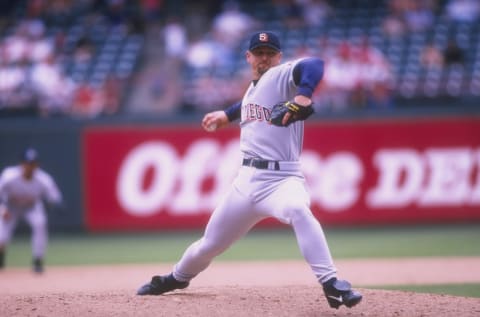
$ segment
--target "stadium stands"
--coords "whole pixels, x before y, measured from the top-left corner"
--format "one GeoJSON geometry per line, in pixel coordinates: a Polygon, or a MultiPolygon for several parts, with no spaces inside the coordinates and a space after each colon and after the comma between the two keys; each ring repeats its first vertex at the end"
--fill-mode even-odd
{"type": "MultiPolygon", "coordinates": [[[[29,82],[29,72],[40,62],[29,57],[29,51],[32,47],[31,39],[32,25],[41,25],[40,37],[53,48],[51,57],[65,80],[71,80],[74,87],[69,97],[65,101],[73,104],[59,112],[43,106],[40,89],[34,85],[31,89],[34,98],[28,101],[34,105],[16,105],[16,108],[37,108],[36,113],[46,116],[54,115],[95,116],[102,113],[101,109],[89,114],[88,112],[75,113],[75,106],[76,94],[82,91],[81,87],[87,85],[93,91],[98,103],[102,104],[106,98],[104,88],[108,81],[115,80],[121,85],[127,85],[138,64],[143,44],[143,35],[130,28],[130,13],[136,11],[134,6],[125,4],[126,19],[120,22],[112,20],[108,12],[108,5],[97,8],[87,2],[79,4],[74,1],[57,2],[55,7],[55,1],[45,2],[43,6],[35,7],[34,1],[18,1],[14,7],[10,18],[0,25],[0,48],[5,48],[4,60],[0,60],[0,69],[8,69],[15,66],[19,61],[9,60],[7,49],[10,40],[14,35],[18,35],[15,39],[18,43],[25,42],[24,49],[22,60],[22,70],[25,74],[25,81],[29,82]],[[21,35],[18,30],[27,29],[21,35]]],[[[16,98],[10,98],[6,100],[0,99],[0,110],[5,114],[18,114],[20,111],[12,111],[11,100],[16,98]]],[[[17,87],[5,87],[3,92],[0,84],[0,92],[12,94],[18,91],[17,87]]],[[[117,91],[121,95],[123,89],[117,91]]],[[[56,98],[54,94],[50,98],[56,98]]]]}
{"type": "MultiPolygon", "coordinates": [[[[252,26],[279,32],[284,45],[284,59],[294,58],[308,52],[323,57],[328,63],[339,54],[337,50],[347,44],[352,51],[347,61],[351,67],[371,63],[360,60],[359,54],[367,45],[371,55],[383,65],[382,75],[371,84],[360,78],[339,109],[378,107],[387,107],[380,103],[370,102],[380,86],[380,95],[388,94],[388,107],[402,107],[412,105],[449,105],[452,100],[460,100],[465,104],[477,104],[480,94],[480,3],[469,0],[431,0],[413,1],[382,0],[292,1],[237,1],[241,13],[256,21],[252,26]]],[[[29,92],[28,71],[38,61],[28,60],[10,62],[5,54],[7,44],[23,25],[41,33],[44,40],[52,46],[57,64],[66,80],[71,80],[78,89],[86,85],[94,92],[89,98],[77,98],[86,102],[96,102],[101,104],[104,86],[115,79],[121,105],[127,91],[135,88],[132,77],[143,70],[139,68],[146,39],[141,27],[135,28],[141,10],[136,2],[124,1],[46,1],[42,3],[64,3],[48,9],[34,4],[43,2],[23,0],[12,2],[9,14],[4,16],[0,24],[0,58],[0,114],[18,113],[24,103],[38,107],[38,88],[33,87],[29,92]],[[37,30],[31,26],[36,22],[37,30]]],[[[191,21],[191,15],[179,18],[189,34],[186,52],[180,56],[181,91],[183,95],[178,102],[178,108],[204,112],[210,107],[222,107],[239,98],[246,81],[244,55],[249,29],[245,29],[242,40],[232,47],[231,43],[222,43],[220,38],[207,22],[203,36],[198,38],[199,31],[191,21]],[[211,54],[202,66],[192,65],[187,58],[193,45],[202,43],[200,54],[211,54]],[[211,90],[210,98],[205,98],[205,90],[211,90]]],[[[340,90],[325,83],[317,93],[319,100],[329,99],[328,94],[340,90]]],[[[162,25],[170,12],[164,12],[165,20],[143,19],[147,30],[150,22],[162,25]]],[[[222,13],[222,5],[214,15],[205,17],[211,22],[222,13]]],[[[206,1],[206,6],[220,3],[225,6],[232,1],[206,1]]],[[[195,1],[185,1],[183,6],[191,6],[195,1]]],[[[154,58],[172,58],[162,53],[154,58]]],[[[102,115],[101,109],[88,116],[102,115]]],[[[332,104],[324,104],[325,109],[333,109],[332,104]]],[[[123,112],[120,104],[117,110],[108,113],[123,112]]],[[[326,69],[326,82],[331,75],[326,69]]],[[[75,89],[71,98],[75,104],[75,89]]]]}
{"type": "MultiPolygon", "coordinates": [[[[403,1],[404,8],[392,8],[394,2],[403,2],[384,0],[350,1],[328,1],[331,11],[322,22],[314,26],[307,24],[291,26],[286,23],[285,17],[276,15],[275,6],[279,3],[301,3],[292,1],[264,1],[260,5],[249,3],[243,6],[243,10],[258,20],[264,22],[264,28],[276,31],[281,35],[284,45],[283,52],[285,58],[294,58],[299,47],[308,47],[309,52],[322,56],[328,63],[332,51],[342,43],[346,42],[356,47],[366,40],[376,49],[383,54],[390,65],[393,75],[393,83],[391,93],[395,105],[400,106],[427,104],[439,105],[448,104],[451,100],[474,101],[479,95],[478,89],[480,81],[480,26],[478,17],[470,21],[460,21],[452,19],[448,14],[447,6],[456,1],[403,1]],[[428,44],[434,46],[440,55],[439,67],[428,67],[422,63],[422,53],[428,44]],[[396,14],[404,25],[405,31],[389,35],[384,28],[385,19],[392,14],[396,14]],[[449,43],[455,43],[463,56],[461,63],[448,63],[444,54],[449,43]]],[[[185,80],[189,86],[195,86],[191,82],[199,78],[197,69],[185,72],[185,80]]],[[[208,70],[203,68],[202,73],[215,77],[226,70],[217,68],[208,70]]],[[[243,61],[242,55],[245,48],[246,40],[236,48],[238,60],[243,61]]],[[[244,67],[245,63],[237,63],[234,69],[228,69],[227,73],[234,74],[244,67]]],[[[305,4],[310,1],[301,1],[305,4]]]]}

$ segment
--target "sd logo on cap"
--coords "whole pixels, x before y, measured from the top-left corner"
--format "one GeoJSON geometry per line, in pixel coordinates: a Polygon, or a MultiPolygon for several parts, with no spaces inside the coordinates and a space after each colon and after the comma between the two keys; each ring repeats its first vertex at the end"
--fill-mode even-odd
{"type": "Polygon", "coordinates": [[[264,31],[260,32],[254,33],[250,40],[249,49],[251,51],[259,47],[265,46],[273,49],[277,51],[281,51],[281,47],[280,42],[278,37],[275,33],[267,31],[264,31]]]}

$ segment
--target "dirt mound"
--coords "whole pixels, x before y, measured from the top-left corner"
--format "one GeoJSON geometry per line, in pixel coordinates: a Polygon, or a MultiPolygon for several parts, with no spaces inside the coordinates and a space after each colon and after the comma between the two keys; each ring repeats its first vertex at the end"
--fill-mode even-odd
{"type": "Polygon", "coordinates": [[[138,287],[149,280],[151,275],[169,272],[173,265],[142,265],[63,267],[48,267],[43,275],[35,275],[27,269],[8,268],[0,273],[0,317],[47,316],[111,317],[122,316],[249,316],[455,316],[480,316],[480,299],[452,296],[366,289],[370,285],[480,282],[480,258],[428,258],[423,259],[336,261],[341,277],[349,279],[364,296],[364,300],[352,310],[342,306],[339,310],[329,308],[320,287],[315,281],[307,265],[303,261],[234,263],[230,262],[214,263],[204,272],[193,280],[189,288],[160,296],[135,296],[138,287]]]}
{"type": "Polygon", "coordinates": [[[360,289],[364,296],[364,300],[354,308],[341,307],[337,310],[329,308],[318,287],[310,286],[286,285],[282,287],[237,287],[233,286],[199,287],[174,292],[160,296],[137,296],[127,291],[84,293],[80,292],[26,295],[13,295],[3,296],[0,300],[1,316],[87,316],[91,317],[146,316],[194,316],[198,317],[227,316],[381,316],[454,316],[471,317],[480,315],[480,303],[478,299],[439,295],[377,290],[360,289]]]}

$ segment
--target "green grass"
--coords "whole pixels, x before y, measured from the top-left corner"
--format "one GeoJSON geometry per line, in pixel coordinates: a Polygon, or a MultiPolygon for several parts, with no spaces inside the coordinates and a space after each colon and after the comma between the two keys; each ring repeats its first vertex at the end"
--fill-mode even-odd
{"type": "Polygon", "coordinates": [[[406,291],[422,293],[429,293],[449,295],[458,296],[469,297],[473,297],[480,298],[480,283],[468,283],[466,284],[446,284],[424,285],[390,285],[371,287],[366,287],[371,289],[394,290],[406,291]]]}
{"type": "MultiPolygon", "coordinates": [[[[326,230],[326,234],[332,254],[336,258],[391,258],[421,256],[480,256],[480,224],[467,225],[435,226],[353,228],[331,228],[326,230]]],[[[47,257],[48,265],[78,265],[124,263],[173,262],[177,260],[190,243],[200,238],[202,232],[191,231],[178,233],[135,233],[123,234],[51,235],[47,257]]],[[[268,231],[253,230],[218,258],[218,260],[259,260],[302,259],[292,230],[268,231]]],[[[29,236],[16,236],[8,248],[7,266],[26,266],[30,264],[30,244],[29,236]]]]}
{"type": "Polygon", "coordinates": [[[366,228],[353,230],[347,229],[336,230],[326,235],[332,247],[332,254],[337,257],[346,258],[374,258],[378,257],[385,258],[437,256],[480,256],[480,224],[476,223],[468,225],[449,225],[427,226],[391,227],[366,228]]]}
{"type": "MultiPolygon", "coordinates": [[[[480,256],[480,222],[467,225],[406,226],[388,227],[330,228],[325,231],[332,254],[335,259],[360,258],[385,258],[447,256],[480,256]]],[[[65,265],[83,265],[174,262],[178,260],[186,248],[201,236],[199,230],[175,233],[139,233],[117,234],[56,234],[51,236],[46,261],[48,266],[65,265]]],[[[218,257],[217,261],[260,260],[302,259],[292,230],[254,230],[218,257]]],[[[393,286],[384,286],[379,288],[475,297],[480,297],[480,284],[447,284],[449,285],[393,286]]],[[[27,267],[31,262],[29,235],[17,235],[9,246],[7,254],[7,265],[13,267],[27,267]]]]}

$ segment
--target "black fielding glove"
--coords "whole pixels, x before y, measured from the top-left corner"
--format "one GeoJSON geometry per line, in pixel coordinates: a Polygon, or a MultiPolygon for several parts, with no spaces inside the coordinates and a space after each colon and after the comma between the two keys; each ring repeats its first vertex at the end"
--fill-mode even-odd
{"type": "Polygon", "coordinates": [[[305,120],[315,112],[311,104],[308,106],[302,106],[292,101],[288,101],[286,102],[282,102],[277,104],[273,106],[270,119],[270,123],[274,125],[283,127],[289,125],[294,122],[301,120],[305,120]],[[285,125],[282,124],[282,120],[287,112],[291,112],[291,116],[285,125]]]}

